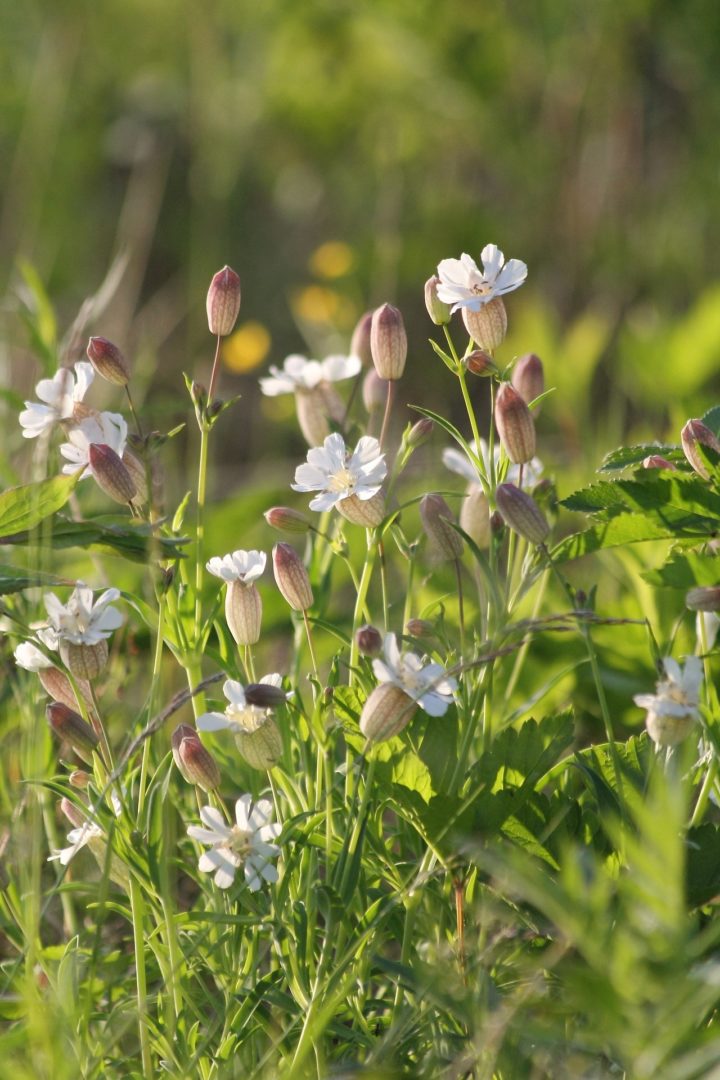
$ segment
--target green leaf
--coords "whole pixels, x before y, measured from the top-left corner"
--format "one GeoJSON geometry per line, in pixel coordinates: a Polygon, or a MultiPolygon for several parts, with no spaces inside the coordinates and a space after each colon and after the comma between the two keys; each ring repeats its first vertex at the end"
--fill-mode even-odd
{"type": "Polygon", "coordinates": [[[65,505],[79,480],[79,472],[69,476],[57,476],[40,482],[12,488],[0,494],[0,538],[8,537],[19,532],[33,530],[44,520],[59,510],[65,505]]]}
{"type": "Polygon", "coordinates": [[[567,537],[552,550],[551,555],[554,562],[562,562],[585,556],[600,550],[629,544],[661,539],[694,538],[706,538],[715,536],[720,523],[716,520],[669,511],[664,522],[633,512],[625,512],[617,515],[606,522],[601,522],[584,531],[567,537]]]}
{"type": "Polygon", "coordinates": [[[71,547],[97,547],[136,561],[147,562],[156,548],[158,557],[170,559],[184,558],[182,548],[188,538],[159,536],[153,533],[153,527],[144,523],[134,523],[116,524],[114,519],[95,518],[84,522],[54,521],[51,535],[44,536],[24,531],[2,538],[2,543],[9,544],[44,546],[60,549],[71,547]]]}
{"type": "Polygon", "coordinates": [[[622,510],[639,510],[661,522],[667,521],[667,512],[672,510],[674,519],[682,514],[720,518],[720,496],[709,488],[707,484],[694,475],[671,473],[666,470],[652,470],[635,475],[635,479],[624,479],[596,484],[575,493],[560,503],[567,509],[601,515],[605,518],[622,510]]]}
{"type": "Polygon", "coordinates": [[[75,583],[58,576],[33,570],[20,569],[6,564],[0,564],[0,595],[7,595],[21,591],[27,588],[38,586],[45,587],[54,587],[60,585],[75,583]]]}
{"type": "Polygon", "coordinates": [[[607,472],[620,471],[627,468],[640,465],[647,456],[658,455],[675,464],[687,463],[682,450],[678,446],[669,444],[641,444],[629,447],[622,447],[607,454],[603,460],[599,472],[607,472]]]}
{"type": "Polygon", "coordinates": [[[695,908],[708,903],[720,894],[720,829],[709,822],[688,831],[686,839],[686,890],[688,903],[695,908]]]}
{"type": "Polygon", "coordinates": [[[714,586],[720,583],[720,557],[716,554],[708,554],[692,552],[684,553],[674,552],[662,567],[642,572],[640,576],[654,586],[664,586],[686,590],[698,586],[714,586]]]}

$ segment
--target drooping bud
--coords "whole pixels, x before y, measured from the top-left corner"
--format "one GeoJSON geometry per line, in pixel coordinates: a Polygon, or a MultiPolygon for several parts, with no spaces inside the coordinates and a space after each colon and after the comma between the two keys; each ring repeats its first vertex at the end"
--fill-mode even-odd
{"type": "Polygon", "coordinates": [[[435,424],[429,417],[422,417],[410,429],[405,440],[405,445],[414,449],[418,448],[428,441],[433,435],[435,424]]]}
{"type": "Polygon", "coordinates": [[[89,463],[94,477],[98,485],[104,493],[114,500],[121,503],[127,503],[137,496],[137,489],[127,468],[116,452],[108,445],[90,443],[89,448],[89,463]]]}
{"type": "Polygon", "coordinates": [[[536,449],[536,437],[534,421],[528,406],[518,392],[508,383],[503,383],[498,393],[495,405],[495,422],[501,442],[510,460],[516,464],[523,464],[528,462],[534,457],[536,449]]]}
{"type": "Polygon", "coordinates": [[[385,303],[373,313],[371,328],[371,347],[373,362],[378,375],[384,380],[400,380],[404,370],[407,356],[407,337],[402,315],[398,309],[389,303],[385,303]]]}
{"type": "Polygon", "coordinates": [[[56,701],[50,703],[46,708],[46,714],[49,725],[58,737],[69,744],[73,749],[84,761],[91,763],[93,751],[99,746],[99,740],[92,728],[79,714],[62,703],[56,701]]]}
{"type": "Polygon", "coordinates": [[[60,803],[60,809],[73,826],[80,827],[85,824],[87,820],[85,816],[70,799],[63,797],[60,803]]]}
{"type": "Polygon", "coordinates": [[[676,465],[659,455],[649,455],[641,461],[644,469],[662,469],[674,471],[678,471],[676,465]]]}
{"type": "Polygon", "coordinates": [[[305,534],[311,528],[311,523],[305,515],[298,511],[285,507],[273,507],[264,513],[265,520],[270,526],[278,531],[293,534],[305,534]]]}
{"type": "Polygon", "coordinates": [[[498,486],[496,493],[497,506],[505,521],[510,528],[531,543],[537,545],[542,544],[548,536],[550,529],[549,525],[542,512],[533,498],[528,494],[511,483],[505,483],[498,486]]]}
{"type": "Polygon", "coordinates": [[[371,347],[371,330],[373,311],[367,311],[360,318],[354,330],[351,341],[350,350],[350,354],[359,357],[364,368],[371,368],[373,363],[371,347]]]}
{"type": "Polygon", "coordinates": [[[261,708],[269,709],[278,707],[285,704],[287,700],[287,695],[281,686],[260,682],[262,683],[251,683],[246,686],[244,693],[247,704],[261,708]]]}
{"type": "MultiPolygon", "coordinates": [[[[51,698],[62,703],[72,709],[77,709],[78,702],[71,683],[65,673],[54,667],[42,668],[37,672],[39,680],[43,688],[51,698]]],[[[83,680],[78,680],[77,683],[79,692],[87,705],[92,705],[92,696],[89,684],[83,680]]]]}
{"type": "Polygon", "coordinates": [[[104,337],[96,336],[90,338],[86,350],[88,358],[96,372],[107,381],[115,385],[126,386],[130,378],[130,371],[126,360],[118,347],[104,337]]]}
{"type": "Polygon", "coordinates": [[[454,518],[453,514],[443,497],[437,494],[426,494],[420,502],[420,514],[424,530],[436,551],[441,557],[452,560],[460,559],[463,552],[463,540],[450,523],[454,518]]]}
{"type": "Polygon", "coordinates": [[[493,352],[504,340],[507,329],[507,314],[502,298],[496,297],[481,307],[478,311],[474,312],[466,308],[462,309],[463,322],[469,335],[479,348],[493,352]]]}
{"type": "Polygon", "coordinates": [[[468,371],[477,376],[490,376],[496,373],[498,369],[491,356],[482,349],[474,349],[465,359],[465,365],[468,371]]]}
{"type": "Polygon", "coordinates": [[[720,442],[712,431],[700,419],[691,419],[684,426],[681,433],[681,441],[683,450],[688,461],[694,470],[704,479],[709,480],[710,476],[704,459],[697,449],[698,445],[705,446],[720,455],[720,442]]]}
{"type": "Polygon", "coordinates": [[[433,623],[427,620],[416,618],[411,618],[406,624],[405,630],[407,634],[415,638],[421,639],[435,636],[435,628],[433,623]]]}
{"type": "Polygon", "coordinates": [[[235,743],[240,753],[251,767],[260,770],[267,770],[273,767],[281,757],[283,749],[282,736],[279,728],[272,716],[268,715],[264,720],[255,730],[241,733],[235,733],[235,743]]]}
{"type": "Polygon", "coordinates": [[[91,681],[103,671],[108,661],[109,651],[107,641],[103,639],[95,644],[76,644],[62,639],[59,644],[59,650],[62,661],[76,679],[91,681]]]}
{"type": "Polygon", "coordinates": [[[341,500],[336,504],[336,508],[340,515],[352,523],[367,528],[373,528],[381,524],[386,514],[385,500],[382,492],[376,492],[370,499],[362,500],[356,495],[351,495],[341,500]]]}
{"type": "Polygon", "coordinates": [[[172,752],[175,763],[184,779],[189,783],[198,786],[207,791],[217,788],[221,780],[220,770],[213,756],[202,743],[196,729],[186,724],[180,724],[174,731],[171,738],[172,752]]]}
{"type": "Polygon", "coordinates": [[[491,531],[489,502],[482,489],[475,485],[471,485],[462,503],[459,522],[462,529],[475,543],[481,550],[490,547],[491,531]]]}
{"type": "Polygon", "coordinates": [[[68,777],[69,783],[74,787],[81,790],[86,790],[93,778],[86,770],[80,769],[76,769],[68,777]]]}
{"type": "Polygon", "coordinates": [[[279,590],[290,607],[296,611],[305,611],[313,605],[313,594],[307,571],[301,559],[292,547],[285,543],[279,543],[274,546],[272,554],[274,575],[279,590]]]}
{"type": "Polygon", "coordinates": [[[208,292],[206,304],[209,329],[212,335],[227,336],[232,332],[239,312],[241,300],[241,290],[239,277],[230,267],[226,266],[213,276],[208,292]]]}
{"type": "Polygon", "coordinates": [[[720,611],[720,586],[712,586],[710,587],[697,587],[689,590],[686,596],[686,604],[687,608],[693,611],[706,612],[716,612],[720,611]]]}
{"type": "MultiPolygon", "coordinates": [[[[543,394],[545,388],[543,364],[540,358],[534,353],[529,353],[522,356],[517,362],[512,374],[512,384],[526,404],[530,405],[530,403],[543,394]]],[[[537,406],[534,411],[537,416],[541,406],[537,406]]]]}
{"type": "Polygon", "coordinates": [[[258,590],[254,583],[245,583],[239,580],[234,580],[227,583],[225,606],[226,623],[238,647],[256,644],[260,637],[262,616],[262,601],[258,590]]]}
{"type": "Polygon", "coordinates": [[[391,682],[386,682],[378,685],[371,693],[364,704],[359,721],[360,729],[370,743],[384,741],[400,733],[409,723],[417,708],[416,702],[403,690],[391,682]]]}
{"type": "Polygon", "coordinates": [[[374,367],[367,371],[364,378],[362,390],[363,402],[366,410],[370,415],[384,407],[387,399],[388,387],[388,380],[381,379],[374,367]]]}
{"type": "Polygon", "coordinates": [[[355,636],[358,650],[361,655],[372,657],[379,655],[382,650],[383,642],[382,636],[378,629],[373,626],[368,624],[357,629],[355,636]]]}
{"type": "Polygon", "coordinates": [[[451,320],[451,306],[440,300],[437,295],[437,287],[440,279],[434,275],[426,281],[424,288],[424,293],[426,308],[431,319],[434,324],[440,326],[449,324],[451,320]]]}

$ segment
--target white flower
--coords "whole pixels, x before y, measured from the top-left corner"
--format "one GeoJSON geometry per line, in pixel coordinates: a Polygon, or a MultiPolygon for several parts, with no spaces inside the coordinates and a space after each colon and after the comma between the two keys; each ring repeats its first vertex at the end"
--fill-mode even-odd
{"type": "Polygon", "coordinates": [[[75,644],[94,645],[107,638],[122,624],[122,616],[117,609],[109,606],[112,601],[116,600],[121,596],[119,590],[114,588],[108,589],[93,603],[93,590],[79,581],[67,604],[63,605],[54,593],[45,594],[44,601],[51,627],[61,640],[75,644]]]}
{"type": "Polygon", "coordinates": [[[649,735],[659,746],[673,746],[686,737],[693,725],[699,718],[699,697],[703,674],[703,663],[697,656],[689,656],[686,661],[684,669],[672,658],[666,658],[663,662],[666,678],[657,682],[655,694],[642,694],[634,696],[633,701],[640,707],[647,710],[646,724],[649,735]]]}
{"type": "MultiPolygon", "coordinates": [[[[196,724],[199,731],[213,732],[221,730],[229,730],[243,735],[255,732],[264,725],[269,714],[267,709],[247,703],[242,684],[234,680],[227,680],[223,686],[223,691],[229,703],[224,713],[214,712],[206,713],[197,718],[196,724]]],[[[282,679],[279,674],[274,673],[260,678],[260,684],[282,687],[282,679]]]]}
{"type": "Polygon", "coordinates": [[[213,557],[206,563],[207,571],[227,582],[238,580],[247,585],[253,582],[263,574],[267,557],[265,553],[255,550],[237,550],[222,557],[213,557]]]}
{"type": "Polygon", "coordinates": [[[22,642],[15,650],[14,655],[15,661],[17,666],[31,672],[35,672],[52,667],[52,663],[43,652],[39,649],[30,641],[22,642]]]}
{"type": "Polygon", "coordinates": [[[260,378],[261,391],[268,396],[276,396],[301,390],[312,390],[323,382],[328,383],[340,381],[356,375],[362,367],[360,358],[356,356],[332,355],[322,361],[310,360],[300,355],[294,354],[285,359],[282,370],[273,364],[270,368],[271,377],[260,378]]]}
{"type": "Polygon", "coordinates": [[[436,663],[424,663],[418,655],[412,652],[401,653],[394,633],[388,633],[384,643],[384,659],[377,658],[371,663],[378,682],[394,684],[420,705],[430,716],[442,716],[452,703],[454,691],[458,688],[455,678],[446,676],[443,667],[436,663]]]}
{"type": "Polygon", "coordinates": [[[83,401],[85,394],[94,378],[94,371],[90,363],[82,361],[75,364],[74,369],[63,367],[58,370],[52,379],[43,379],[36,385],[35,392],[41,402],[25,402],[26,409],[19,414],[23,437],[34,438],[51,429],[55,423],[72,418],[76,404],[83,401]]]}
{"type": "Polygon", "coordinates": [[[214,874],[215,884],[222,889],[228,888],[233,883],[236,871],[243,865],[246,881],[251,891],[259,891],[263,879],[269,882],[278,881],[278,870],[268,861],[281,853],[279,847],[270,841],[275,840],[281,830],[281,825],[271,822],[273,810],[272,803],[267,799],[261,799],[253,806],[250,794],[239,797],[235,806],[236,823],[233,827],[227,825],[218,809],[208,806],[201,807],[200,816],[204,827],[191,825],[187,830],[188,835],[201,843],[210,845],[210,850],[200,856],[198,866],[200,871],[214,874]]]}
{"type": "Polygon", "coordinates": [[[520,260],[512,259],[505,263],[503,254],[496,245],[490,244],[483,248],[481,255],[483,271],[479,270],[474,260],[467,254],[463,254],[460,259],[444,259],[438,265],[439,283],[436,288],[438,298],[445,303],[452,305],[452,313],[461,307],[476,311],[495,298],[514,290],[523,284],[527,275],[527,265],[520,260]]]}
{"type": "MultiPolygon", "coordinates": [[[[67,833],[68,846],[62,849],[57,849],[48,857],[48,861],[58,860],[62,866],[66,866],[80,849],[95,839],[105,839],[104,830],[96,823],[89,819],[67,833]]],[[[111,800],[113,811],[117,818],[122,814],[122,805],[116,793],[112,791],[111,800]]],[[[90,803],[88,810],[91,814],[95,813],[94,805],[90,803]]],[[[75,807],[75,812],[79,818],[81,813],[75,807]]]]}
{"type": "Polygon", "coordinates": [[[318,511],[329,510],[342,500],[354,495],[361,501],[368,500],[378,493],[387,474],[387,467],[377,439],[367,436],[361,437],[353,453],[348,450],[341,435],[335,432],[326,438],[322,447],[312,448],[307,455],[307,462],[296,468],[295,483],[290,486],[298,492],[320,491],[309,504],[310,509],[318,511]]]}
{"type": "MultiPolygon", "coordinates": [[[[454,448],[448,448],[442,451],[442,463],[450,470],[461,476],[470,484],[480,486],[475,468],[463,452],[454,448]]],[[[522,466],[522,488],[532,488],[538,483],[544,468],[539,458],[534,457],[522,466]]],[[[503,480],[519,486],[521,465],[509,463],[503,480]]],[[[484,465],[485,475],[489,476],[489,448],[485,439],[480,439],[479,455],[484,465]]],[[[502,453],[499,443],[494,444],[493,453],[496,477],[498,474],[502,453]]],[[[472,451],[478,453],[476,443],[473,439],[469,444],[472,451]]]]}
{"type": "Polygon", "coordinates": [[[63,474],[70,475],[82,469],[82,479],[92,474],[89,460],[89,449],[91,444],[107,444],[121,458],[125,450],[127,438],[127,423],[120,414],[103,412],[85,419],[71,430],[68,436],[69,441],[60,446],[60,453],[69,462],[61,468],[63,474]]]}

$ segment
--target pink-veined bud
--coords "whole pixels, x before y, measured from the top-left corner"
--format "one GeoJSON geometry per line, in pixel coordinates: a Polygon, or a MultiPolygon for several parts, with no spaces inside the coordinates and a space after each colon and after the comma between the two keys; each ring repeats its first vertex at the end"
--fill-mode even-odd
{"type": "Polygon", "coordinates": [[[418,639],[428,638],[435,636],[435,627],[433,623],[427,620],[416,618],[411,618],[406,624],[405,630],[408,635],[418,639]]]}
{"type": "MultiPolygon", "coordinates": [[[[41,669],[37,672],[40,683],[47,694],[53,699],[61,702],[72,709],[76,709],[78,705],[76,694],[66,674],[54,666],[41,669]]],[[[79,692],[88,706],[92,706],[92,693],[89,684],[81,679],[76,682],[79,692]]]]}
{"type": "Polygon", "coordinates": [[[426,308],[431,319],[434,324],[440,326],[449,324],[451,320],[451,306],[440,300],[437,295],[437,286],[440,280],[436,275],[432,275],[426,282],[424,288],[424,295],[426,308]]]}
{"type": "Polygon", "coordinates": [[[720,454],[720,442],[712,431],[700,419],[691,419],[684,426],[681,433],[681,442],[686,458],[694,470],[704,479],[709,480],[710,475],[705,462],[697,448],[699,444],[719,454],[720,454]]]}
{"type": "Polygon", "coordinates": [[[313,594],[308,574],[304,564],[293,548],[285,543],[279,543],[274,546],[272,554],[274,575],[279,590],[290,607],[297,612],[309,610],[313,603],[313,594]]]}
{"type": "Polygon", "coordinates": [[[496,500],[498,508],[508,526],[514,531],[534,545],[541,545],[549,535],[550,527],[542,512],[533,498],[528,494],[511,483],[505,483],[498,486],[496,493],[496,500]]]}
{"type": "Polygon", "coordinates": [[[516,464],[523,464],[528,462],[534,457],[536,448],[536,437],[534,421],[528,406],[518,392],[508,383],[503,383],[498,392],[495,407],[495,422],[501,442],[510,460],[516,464]]]}
{"type": "Polygon", "coordinates": [[[373,363],[380,378],[393,381],[400,379],[404,371],[408,349],[406,330],[401,312],[391,304],[385,303],[373,312],[371,328],[371,347],[373,363]]]}
{"type": "Polygon", "coordinates": [[[475,312],[471,311],[467,308],[462,308],[462,317],[468,334],[480,349],[492,352],[504,341],[507,329],[507,314],[502,298],[496,297],[475,312]]]}
{"type": "Polygon", "coordinates": [[[356,495],[351,495],[339,501],[336,505],[337,512],[347,520],[354,524],[367,528],[373,528],[381,524],[386,514],[385,500],[382,492],[377,492],[369,499],[362,500],[356,495]]]}
{"type": "Polygon", "coordinates": [[[128,503],[137,496],[137,489],[128,469],[116,452],[109,445],[90,443],[89,448],[89,462],[92,473],[98,485],[102,491],[115,501],[122,503],[128,503]]]}
{"type": "MultiPolygon", "coordinates": [[[[543,394],[545,388],[544,371],[541,359],[535,353],[529,353],[520,357],[513,370],[512,377],[512,384],[526,404],[530,405],[530,403],[543,394]]],[[[536,416],[541,406],[537,406],[534,410],[536,416]]]]}
{"type": "Polygon", "coordinates": [[[87,819],[73,801],[63,796],[60,803],[60,809],[73,826],[80,827],[86,823],[87,819]]]}
{"type": "Polygon", "coordinates": [[[689,590],[686,595],[686,604],[687,608],[693,611],[706,612],[716,612],[720,611],[720,586],[709,586],[707,587],[697,587],[689,590]]]}
{"type": "Polygon", "coordinates": [[[80,790],[86,790],[93,778],[86,770],[80,769],[76,769],[68,777],[69,783],[74,787],[80,790]]]}
{"type": "Polygon", "coordinates": [[[64,640],[60,640],[59,647],[60,657],[67,668],[76,679],[90,681],[98,676],[106,667],[109,655],[108,643],[104,639],[94,644],[78,644],[64,640]]]}
{"type": "Polygon", "coordinates": [[[80,757],[87,762],[91,764],[93,751],[99,746],[99,740],[92,728],[79,714],[62,703],[56,701],[48,704],[46,708],[46,714],[49,725],[58,737],[69,744],[80,757]]]}
{"type": "Polygon", "coordinates": [[[236,272],[226,265],[213,276],[208,292],[206,304],[208,322],[210,333],[219,336],[227,336],[232,332],[239,312],[241,301],[241,292],[240,279],[236,272]]]}
{"type": "Polygon", "coordinates": [[[293,509],[285,507],[273,507],[264,513],[265,520],[270,526],[278,531],[293,534],[306,534],[311,527],[311,523],[305,515],[293,509]]]}
{"type": "Polygon", "coordinates": [[[422,417],[412,426],[407,435],[405,441],[405,445],[414,449],[418,448],[428,441],[432,437],[435,426],[434,422],[428,417],[422,417]]]}
{"type": "Polygon", "coordinates": [[[220,770],[213,756],[202,743],[196,729],[186,724],[180,724],[174,731],[171,738],[172,753],[177,767],[186,781],[207,791],[217,788],[221,780],[220,770]]]}
{"type": "Polygon", "coordinates": [[[373,363],[371,347],[371,330],[373,311],[367,311],[359,319],[352,336],[350,348],[350,354],[359,357],[364,368],[371,368],[373,363]]]}
{"type": "Polygon", "coordinates": [[[463,552],[463,540],[450,523],[454,520],[453,514],[443,497],[437,494],[426,494],[420,502],[420,514],[424,530],[438,554],[447,559],[454,560],[459,559],[463,552]]]}
{"type": "Polygon", "coordinates": [[[361,627],[356,631],[355,637],[359,653],[362,655],[372,657],[379,655],[382,650],[383,644],[383,639],[379,630],[375,627],[369,624],[361,627]]]}
{"type": "Polygon", "coordinates": [[[677,466],[660,455],[655,454],[653,455],[649,455],[643,459],[642,464],[643,468],[648,469],[661,469],[673,471],[677,471],[677,466]]]}
{"type": "Polygon", "coordinates": [[[466,367],[469,372],[477,376],[486,377],[495,374],[498,370],[497,366],[490,355],[482,349],[475,349],[465,358],[464,362],[466,367]]]}
{"type": "Polygon", "coordinates": [[[88,358],[96,372],[107,381],[115,385],[126,386],[130,378],[130,371],[126,360],[118,347],[107,339],[99,336],[90,337],[86,350],[88,358]]]}
{"type": "Polygon", "coordinates": [[[244,646],[256,644],[260,637],[262,616],[262,602],[258,589],[254,583],[245,583],[239,580],[234,580],[227,583],[225,603],[225,615],[227,625],[237,645],[244,646]]]}
{"type": "Polygon", "coordinates": [[[363,381],[362,390],[363,403],[366,410],[371,415],[375,412],[384,408],[387,399],[388,387],[388,381],[380,378],[374,366],[367,371],[363,381]]]}

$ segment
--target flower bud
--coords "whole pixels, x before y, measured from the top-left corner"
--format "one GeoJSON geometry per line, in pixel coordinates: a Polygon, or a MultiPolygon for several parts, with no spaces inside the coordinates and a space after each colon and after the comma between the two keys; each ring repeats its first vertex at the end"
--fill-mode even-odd
{"type": "Polygon", "coordinates": [[[686,596],[686,607],[692,611],[707,612],[716,612],[720,611],[720,587],[716,586],[712,587],[697,587],[689,590],[686,596]]]}
{"type": "Polygon", "coordinates": [[[306,516],[300,512],[286,507],[273,507],[264,513],[265,520],[270,526],[280,532],[302,534],[306,534],[312,525],[306,516]]]}
{"type": "Polygon", "coordinates": [[[254,645],[259,639],[261,630],[262,610],[262,601],[258,590],[254,583],[245,583],[239,580],[234,580],[227,583],[225,606],[225,615],[227,625],[237,645],[241,646],[254,645]]]}
{"type": "Polygon", "coordinates": [[[220,770],[213,756],[202,743],[196,729],[186,724],[180,724],[174,731],[171,738],[172,752],[175,763],[184,779],[189,783],[198,786],[207,791],[217,788],[221,780],[220,770]]]}
{"type": "Polygon", "coordinates": [[[537,545],[542,544],[548,536],[550,529],[547,521],[532,497],[511,483],[505,483],[498,486],[496,493],[497,506],[508,526],[531,543],[537,545]]]}
{"type": "Polygon", "coordinates": [[[96,336],[90,338],[86,350],[88,358],[96,372],[107,381],[115,385],[124,386],[128,384],[130,376],[129,366],[119,348],[111,342],[103,337],[96,336]]]}
{"type": "Polygon", "coordinates": [[[440,300],[437,295],[437,286],[439,283],[438,275],[434,275],[426,281],[424,288],[425,303],[429,316],[434,324],[440,326],[449,324],[451,320],[451,306],[440,300]]]}
{"type": "Polygon", "coordinates": [[[433,623],[427,620],[416,618],[408,620],[405,628],[407,634],[415,638],[421,639],[435,636],[435,628],[433,623]]]}
{"type": "Polygon", "coordinates": [[[481,349],[476,349],[469,354],[465,359],[464,363],[468,371],[477,376],[490,376],[496,373],[498,369],[492,358],[488,353],[481,349]]]}
{"type": "Polygon", "coordinates": [[[442,496],[435,494],[426,494],[420,502],[420,514],[424,530],[437,552],[444,558],[454,560],[460,558],[463,552],[463,543],[462,539],[449,522],[454,520],[452,512],[442,496]]]}
{"type": "Polygon", "coordinates": [[[59,644],[59,650],[62,661],[76,679],[91,681],[103,671],[107,663],[109,654],[107,641],[103,639],[95,644],[77,644],[62,640],[59,644]]]}
{"type": "Polygon", "coordinates": [[[99,739],[89,724],[76,712],[60,702],[51,702],[46,708],[46,714],[49,725],[58,737],[69,744],[77,754],[87,762],[92,763],[92,754],[99,744],[99,739]]]}
{"type": "Polygon", "coordinates": [[[253,768],[260,770],[267,770],[272,768],[282,756],[283,745],[281,732],[275,720],[269,714],[262,724],[253,731],[235,734],[235,743],[240,753],[248,764],[253,768]]]}
{"type": "Polygon", "coordinates": [[[80,769],[76,769],[68,777],[69,783],[74,787],[81,790],[86,790],[93,778],[86,770],[80,769]]]}
{"type": "Polygon", "coordinates": [[[281,593],[288,604],[294,611],[305,611],[313,605],[313,595],[307,571],[302,561],[293,548],[285,543],[277,543],[273,549],[273,567],[276,583],[281,593]]]}
{"type": "Polygon", "coordinates": [[[356,326],[352,336],[350,348],[350,354],[359,357],[364,368],[371,368],[373,363],[371,347],[371,330],[373,311],[368,311],[361,316],[356,326]]]}
{"type": "Polygon", "coordinates": [[[87,819],[83,813],[79,809],[74,802],[64,796],[60,803],[60,809],[73,826],[80,827],[86,823],[87,819]]]}
{"type": "Polygon", "coordinates": [[[373,528],[381,524],[385,516],[386,510],[384,497],[382,492],[376,492],[370,499],[360,500],[357,495],[351,495],[341,500],[335,506],[341,516],[352,523],[367,528],[373,528]]]}
{"type": "Polygon", "coordinates": [[[643,459],[642,464],[643,468],[648,469],[662,469],[674,471],[678,471],[676,465],[659,455],[650,455],[643,459]]]}
{"type": "Polygon", "coordinates": [[[489,548],[491,539],[491,530],[489,502],[482,489],[475,485],[471,485],[462,503],[459,522],[462,529],[475,543],[479,549],[489,548]]]}
{"type": "Polygon", "coordinates": [[[518,392],[508,383],[503,383],[498,392],[495,407],[495,423],[504,449],[512,462],[518,464],[529,462],[535,456],[536,446],[536,436],[533,418],[527,405],[518,392]]]}
{"type": "Polygon", "coordinates": [[[383,642],[382,636],[377,628],[371,625],[364,625],[356,631],[355,637],[358,650],[361,655],[372,657],[379,655],[382,650],[383,642]]]}
{"type": "Polygon", "coordinates": [[[479,348],[493,352],[504,340],[507,329],[507,314],[502,298],[496,297],[475,312],[466,308],[462,309],[463,322],[469,335],[479,348]]]}
{"type": "Polygon", "coordinates": [[[129,503],[138,493],[128,469],[115,451],[108,445],[90,443],[89,448],[89,463],[94,477],[99,487],[111,498],[120,503],[129,503]]]}
{"type": "MultiPolygon", "coordinates": [[[[42,668],[37,672],[40,683],[47,694],[53,699],[62,703],[72,709],[77,709],[78,702],[71,683],[65,673],[54,667],[42,668]]],[[[90,686],[86,681],[78,680],[78,689],[85,703],[90,706],[92,702],[92,696],[90,686]]]]}
{"type": "Polygon", "coordinates": [[[384,741],[400,733],[409,723],[417,708],[416,702],[404,691],[393,683],[387,682],[378,685],[371,693],[364,704],[359,721],[360,729],[370,743],[384,741]]]}
{"type": "Polygon", "coordinates": [[[371,414],[384,408],[387,397],[388,389],[388,380],[381,379],[374,367],[367,371],[364,377],[362,391],[363,401],[366,411],[371,414]]]}
{"type": "Polygon", "coordinates": [[[136,489],[135,501],[139,503],[146,503],[148,499],[147,475],[144,463],[137,457],[130,450],[126,449],[123,454],[121,460],[127,471],[136,489]]]}
{"type": "MultiPolygon", "coordinates": [[[[545,388],[543,364],[540,358],[535,353],[529,353],[522,356],[517,362],[512,374],[512,384],[527,405],[543,394],[545,388]]],[[[536,416],[539,411],[539,405],[534,410],[536,416]]]]}
{"type": "Polygon", "coordinates": [[[435,424],[429,417],[422,417],[410,429],[405,440],[405,445],[414,449],[418,448],[428,441],[433,435],[435,424]]]}
{"type": "Polygon", "coordinates": [[[688,461],[696,472],[707,481],[711,478],[702,455],[697,450],[698,445],[705,446],[720,455],[720,443],[714,433],[699,419],[690,419],[681,431],[681,441],[683,450],[688,461]]]}
{"type": "Polygon", "coordinates": [[[385,303],[373,313],[371,328],[371,348],[373,361],[377,372],[380,377],[387,380],[400,380],[404,370],[407,356],[407,338],[403,318],[399,310],[391,304],[385,303]]]}
{"type": "Polygon", "coordinates": [[[228,336],[232,331],[240,309],[241,297],[240,278],[230,267],[226,266],[213,276],[208,292],[206,304],[209,329],[211,334],[222,336],[228,336]]]}
{"type": "Polygon", "coordinates": [[[278,707],[285,704],[287,700],[287,695],[281,686],[261,682],[248,684],[245,688],[245,699],[248,705],[266,709],[278,707]]]}

